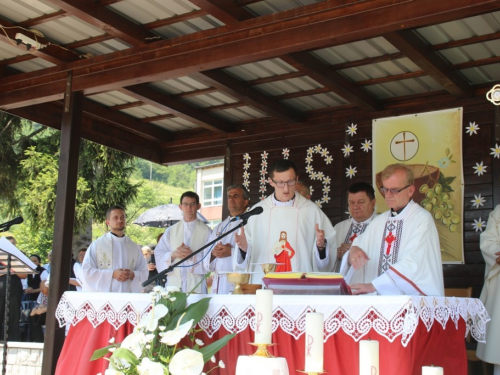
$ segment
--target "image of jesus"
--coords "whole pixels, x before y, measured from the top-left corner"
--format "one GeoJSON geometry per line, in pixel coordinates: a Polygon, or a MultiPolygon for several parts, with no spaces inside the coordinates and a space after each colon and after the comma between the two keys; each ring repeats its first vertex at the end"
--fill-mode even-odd
{"type": "Polygon", "coordinates": [[[272,250],[274,254],[275,259],[278,264],[276,267],[275,272],[288,272],[292,271],[291,263],[291,259],[295,256],[295,251],[287,240],[287,231],[280,231],[280,239],[273,245],[272,250]]]}

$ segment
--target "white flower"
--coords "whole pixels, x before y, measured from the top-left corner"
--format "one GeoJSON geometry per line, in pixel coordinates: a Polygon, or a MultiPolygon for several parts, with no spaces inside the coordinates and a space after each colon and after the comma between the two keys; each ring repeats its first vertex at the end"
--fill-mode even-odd
{"type": "Polygon", "coordinates": [[[107,350],[110,352],[114,352],[116,349],[116,347],[112,347],[107,350]]]}
{"type": "Polygon", "coordinates": [[[165,368],[161,363],[152,361],[147,357],[145,357],[137,367],[138,374],[141,375],[152,375],[163,374],[165,369],[165,368]]]}
{"type": "Polygon", "coordinates": [[[315,202],[318,207],[321,208],[322,208],[322,201],[320,200],[316,200],[315,202]]]}
{"type": "Polygon", "coordinates": [[[348,157],[353,151],[353,147],[348,143],[344,145],[344,148],[342,148],[342,152],[344,153],[344,157],[348,157]]]}
{"type": "Polygon", "coordinates": [[[371,140],[367,140],[366,138],[364,143],[362,143],[361,149],[365,152],[370,152],[368,151],[372,149],[372,144],[371,140]]]}
{"type": "Polygon", "coordinates": [[[248,171],[246,171],[243,173],[243,177],[244,179],[248,179],[250,177],[250,173],[249,175],[248,171]]]}
{"type": "Polygon", "coordinates": [[[324,149],[322,149],[320,153],[322,155],[320,156],[326,157],[328,157],[326,156],[330,153],[329,152],[325,147],[324,149]]]}
{"type": "Polygon", "coordinates": [[[183,349],[175,354],[170,363],[169,368],[172,375],[198,375],[202,372],[204,364],[203,356],[200,352],[190,349],[183,349]]]}
{"type": "Polygon", "coordinates": [[[163,318],[168,312],[168,308],[162,304],[154,305],[154,306],[150,312],[145,314],[142,318],[138,326],[140,328],[145,328],[149,333],[157,329],[159,319],[163,318]]]}
{"type": "Polygon", "coordinates": [[[262,158],[266,159],[268,156],[268,154],[265,150],[261,155],[262,158]]]}
{"type": "Polygon", "coordinates": [[[324,197],[323,195],[323,201],[326,203],[328,203],[331,198],[329,196],[325,195],[324,197]]]}
{"type": "Polygon", "coordinates": [[[352,179],[352,178],[357,172],[357,167],[348,166],[350,167],[348,168],[346,168],[346,177],[348,177],[352,179]]]}
{"type": "Polygon", "coordinates": [[[219,362],[219,367],[223,369],[225,368],[225,364],[221,359],[219,362]]]}
{"type": "Polygon", "coordinates": [[[251,163],[246,162],[243,166],[244,169],[249,169],[251,164],[251,163]]]}
{"type": "Polygon", "coordinates": [[[485,223],[480,217],[478,222],[475,218],[474,221],[474,223],[472,225],[476,232],[480,231],[482,232],[484,227],[486,227],[486,222],[485,223]]]}
{"type": "Polygon", "coordinates": [[[108,368],[107,370],[106,368],[104,375],[124,375],[124,373],[113,369],[112,368],[108,368]]]}
{"type": "Polygon", "coordinates": [[[248,161],[248,159],[252,159],[251,158],[248,153],[245,153],[243,156],[244,160],[248,161]]]}
{"type": "Polygon", "coordinates": [[[145,336],[143,332],[142,332],[136,327],[133,332],[126,337],[121,344],[121,348],[129,349],[138,359],[142,354],[142,347],[146,342],[145,336]]]}
{"type": "Polygon", "coordinates": [[[312,147],[309,147],[307,151],[307,154],[312,154],[314,150],[312,147]]]}
{"type": "Polygon", "coordinates": [[[326,164],[328,164],[332,163],[333,159],[333,157],[331,156],[327,156],[325,159],[326,164]]]}
{"type": "Polygon", "coordinates": [[[479,176],[481,176],[484,172],[485,174],[487,166],[483,166],[483,161],[480,162],[482,163],[476,163],[476,166],[473,166],[474,170],[475,168],[474,174],[478,173],[476,174],[479,176]]]}
{"type": "Polygon", "coordinates": [[[314,152],[319,153],[320,153],[322,149],[321,144],[317,144],[319,145],[314,146],[314,152]]]}
{"type": "Polygon", "coordinates": [[[287,159],[289,156],[290,150],[288,148],[284,148],[286,149],[283,149],[282,153],[285,159],[287,159]]]}
{"type": "Polygon", "coordinates": [[[212,356],[210,360],[212,363],[216,363],[216,359],[215,356],[212,356]]]}
{"type": "Polygon", "coordinates": [[[204,342],[200,339],[196,338],[198,339],[195,339],[196,344],[199,346],[204,346],[204,342]]]}
{"type": "Polygon", "coordinates": [[[330,184],[331,180],[332,179],[328,176],[325,176],[323,180],[325,184],[330,184]]]}
{"type": "Polygon", "coordinates": [[[113,344],[115,342],[115,338],[113,336],[108,342],[111,344],[113,344]]]}
{"type": "Polygon", "coordinates": [[[346,131],[346,134],[347,132],[350,136],[354,136],[352,135],[356,134],[357,130],[357,124],[351,124],[346,131]]]}
{"type": "Polygon", "coordinates": [[[312,156],[308,155],[305,160],[306,160],[306,164],[309,164],[313,161],[312,156]]]}
{"type": "Polygon", "coordinates": [[[489,154],[494,155],[494,158],[499,158],[500,160],[500,146],[497,144],[495,144],[495,148],[491,148],[492,152],[489,154]]]}
{"type": "Polygon", "coordinates": [[[172,293],[176,292],[180,292],[180,288],[176,286],[168,286],[165,288],[167,292],[172,293]]]}
{"type": "MultiPolygon", "coordinates": [[[[191,328],[194,320],[192,319],[187,322],[181,325],[178,324],[176,328],[173,330],[165,332],[163,337],[160,342],[173,346],[171,345],[176,345],[181,339],[185,337],[191,328]]],[[[179,321],[179,323],[181,319],[180,317],[179,321]]]]}
{"type": "Polygon", "coordinates": [[[470,201],[472,202],[474,207],[477,208],[479,208],[479,206],[483,206],[485,201],[485,199],[479,194],[478,196],[474,195],[474,199],[470,201]]]}
{"type": "Polygon", "coordinates": [[[477,134],[477,130],[480,130],[479,126],[474,122],[470,122],[468,127],[465,128],[467,129],[466,133],[469,133],[471,137],[472,135],[473,134],[477,134]]]}

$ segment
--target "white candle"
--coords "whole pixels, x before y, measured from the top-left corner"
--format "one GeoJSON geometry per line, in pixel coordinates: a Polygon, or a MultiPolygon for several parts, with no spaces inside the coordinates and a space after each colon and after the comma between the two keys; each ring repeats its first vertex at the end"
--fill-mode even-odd
{"type": "Polygon", "coordinates": [[[256,316],[255,343],[260,344],[271,344],[272,324],[272,309],[273,291],[269,289],[262,289],[256,291],[256,316]]]}
{"type": "Polygon", "coordinates": [[[430,366],[423,366],[422,369],[422,375],[443,375],[444,373],[443,369],[442,367],[430,366]]]}
{"type": "Polygon", "coordinates": [[[323,372],[324,330],[324,317],[322,313],[306,313],[306,320],[305,343],[305,372],[323,372]]]}
{"type": "Polygon", "coordinates": [[[359,347],[359,375],[379,375],[379,342],[375,340],[361,340],[359,347]]]}

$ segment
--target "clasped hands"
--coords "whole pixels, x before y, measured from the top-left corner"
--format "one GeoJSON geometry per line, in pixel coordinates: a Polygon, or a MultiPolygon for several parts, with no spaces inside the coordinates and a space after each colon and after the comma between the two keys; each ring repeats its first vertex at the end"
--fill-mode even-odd
{"type": "Polygon", "coordinates": [[[232,253],[232,247],[229,243],[223,244],[220,240],[213,248],[211,253],[212,257],[217,258],[221,258],[230,257],[232,253]]]}
{"type": "Polygon", "coordinates": [[[119,268],[121,269],[115,269],[113,272],[113,278],[121,282],[123,282],[134,279],[135,275],[133,271],[129,269],[119,268]]]}

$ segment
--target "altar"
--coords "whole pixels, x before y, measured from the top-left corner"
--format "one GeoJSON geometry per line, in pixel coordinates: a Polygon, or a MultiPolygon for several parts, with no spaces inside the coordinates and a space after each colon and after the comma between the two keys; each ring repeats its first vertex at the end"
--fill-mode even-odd
{"type": "MultiPolygon", "coordinates": [[[[431,364],[443,367],[445,374],[467,375],[467,361],[464,337],[470,332],[477,341],[484,341],[486,324],[490,318],[480,300],[469,298],[404,296],[337,296],[275,295],[273,299],[273,343],[278,344],[269,350],[276,356],[286,358],[291,375],[304,368],[304,346],[305,314],[312,311],[324,313],[324,370],[332,374],[358,374],[359,339],[379,340],[380,350],[380,373],[386,375],[420,375],[422,366],[431,364]]],[[[107,360],[89,361],[95,349],[107,346],[113,336],[118,343],[132,331],[141,316],[152,308],[149,294],[128,294],[65,292],[55,314],[61,326],[72,325],[57,364],[56,375],[70,374],[93,375],[104,372],[107,367],[107,360]]],[[[248,344],[253,341],[255,325],[255,295],[214,295],[207,313],[198,325],[203,331],[198,336],[207,344],[229,333],[239,333],[215,356],[226,363],[226,370],[214,371],[210,374],[234,374],[238,355],[251,355],[256,349],[248,344]]],[[[202,295],[191,295],[187,302],[192,303],[206,296],[202,295]]]]}

